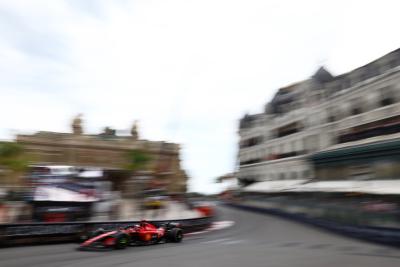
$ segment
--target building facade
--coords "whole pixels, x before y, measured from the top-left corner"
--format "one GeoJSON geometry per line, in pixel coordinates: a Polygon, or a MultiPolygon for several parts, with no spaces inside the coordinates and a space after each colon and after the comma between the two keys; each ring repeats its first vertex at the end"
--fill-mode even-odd
{"type": "Polygon", "coordinates": [[[180,145],[173,143],[143,140],[138,138],[136,126],[133,127],[132,136],[117,136],[114,130],[106,128],[104,132],[98,135],[93,135],[83,134],[82,128],[76,118],[72,126],[73,133],[38,132],[31,135],[17,135],[16,142],[22,145],[26,153],[32,164],[45,165],[70,165],[80,167],[97,167],[103,169],[106,176],[113,183],[114,189],[119,190],[128,196],[133,194],[140,190],[144,189],[144,185],[138,186],[138,181],[145,180],[147,184],[146,186],[163,187],[170,193],[182,193],[186,192],[187,176],[180,163],[180,145]],[[151,158],[145,168],[137,171],[134,174],[126,169],[130,159],[128,153],[135,150],[145,153],[151,158]]]}
{"type": "Polygon", "coordinates": [[[357,146],[375,142],[398,138],[400,119],[400,48],[376,60],[342,75],[334,76],[322,67],[310,78],[279,89],[271,101],[265,105],[264,113],[247,115],[240,120],[239,131],[240,141],[239,145],[237,178],[243,184],[267,180],[285,180],[323,178],[322,169],[316,169],[312,161],[313,155],[326,150],[357,146]]]}

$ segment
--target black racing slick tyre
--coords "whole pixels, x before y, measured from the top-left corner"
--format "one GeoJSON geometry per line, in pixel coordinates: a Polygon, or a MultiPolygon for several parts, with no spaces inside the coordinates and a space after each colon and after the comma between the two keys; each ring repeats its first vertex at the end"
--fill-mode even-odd
{"type": "Polygon", "coordinates": [[[169,231],[167,237],[169,241],[177,243],[181,242],[183,238],[183,233],[182,229],[178,228],[174,228],[170,230],[169,231]]]}
{"type": "Polygon", "coordinates": [[[116,249],[125,249],[129,243],[129,237],[128,235],[123,233],[118,233],[116,237],[115,246],[116,249]]]}

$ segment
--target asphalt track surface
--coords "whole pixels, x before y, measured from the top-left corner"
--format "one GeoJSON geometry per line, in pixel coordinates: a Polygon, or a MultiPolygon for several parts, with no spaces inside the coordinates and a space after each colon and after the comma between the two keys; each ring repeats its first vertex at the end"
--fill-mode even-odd
{"type": "Polygon", "coordinates": [[[270,267],[302,267],[327,266],[342,267],[346,266],[353,267],[360,266],[383,267],[387,266],[394,267],[400,266],[400,250],[395,248],[365,242],[337,235],[315,228],[271,216],[229,208],[220,207],[218,220],[231,220],[236,222],[231,227],[206,233],[186,237],[182,243],[176,244],[163,244],[151,246],[129,247],[127,249],[102,252],[76,251],[77,244],[66,244],[31,246],[6,248],[0,249],[0,266],[53,267],[62,266],[66,267],[79,266],[91,267],[114,266],[141,266],[145,267],[166,266],[205,267],[232,266],[249,267],[255,266],[270,267]]]}

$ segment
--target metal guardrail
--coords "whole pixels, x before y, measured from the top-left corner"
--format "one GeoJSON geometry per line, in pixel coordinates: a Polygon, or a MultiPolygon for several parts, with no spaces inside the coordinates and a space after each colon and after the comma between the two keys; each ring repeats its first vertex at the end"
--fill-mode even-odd
{"type": "MultiPolygon", "coordinates": [[[[55,243],[54,242],[80,241],[92,231],[99,228],[102,228],[106,230],[111,230],[139,223],[139,221],[102,221],[100,222],[73,222],[51,223],[31,223],[1,224],[0,227],[0,246],[8,246],[22,244],[55,243]]],[[[213,217],[200,217],[202,218],[171,220],[166,220],[148,221],[158,226],[167,222],[171,222],[180,223],[184,233],[188,233],[202,230],[210,226],[213,220],[213,217]]]]}
{"type": "Polygon", "coordinates": [[[334,221],[330,221],[318,218],[314,218],[302,213],[291,213],[275,208],[257,207],[243,204],[233,203],[225,203],[225,205],[249,211],[270,214],[318,227],[340,234],[356,238],[398,247],[400,247],[400,229],[395,228],[366,226],[345,224],[339,223],[334,221]]]}

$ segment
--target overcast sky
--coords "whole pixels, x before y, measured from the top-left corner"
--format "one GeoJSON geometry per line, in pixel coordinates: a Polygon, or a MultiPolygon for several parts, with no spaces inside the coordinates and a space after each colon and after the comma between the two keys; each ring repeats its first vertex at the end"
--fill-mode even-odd
{"type": "Polygon", "coordinates": [[[146,139],[178,142],[182,144],[182,163],[191,178],[190,187],[191,191],[216,192],[220,187],[212,183],[215,177],[234,170],[235,164],[238,119],[246,112],[259,112],[278,88],[310,76],[323,64],[334,74],[345,72],[368,62],[399,47],[400,1],[334,1],[198,0],[162,0],[124,1],[60,0],[36,1],[0,0],[0,139],[12,139],[15,133],[28,133],[38,130],[69,132],[71,119],[78,113],[84,113],[84,128],[87,133],[98,133],[106,125],[122,131],[129,130],[134,120],[139,120],[141,136],[146,139]]]}

